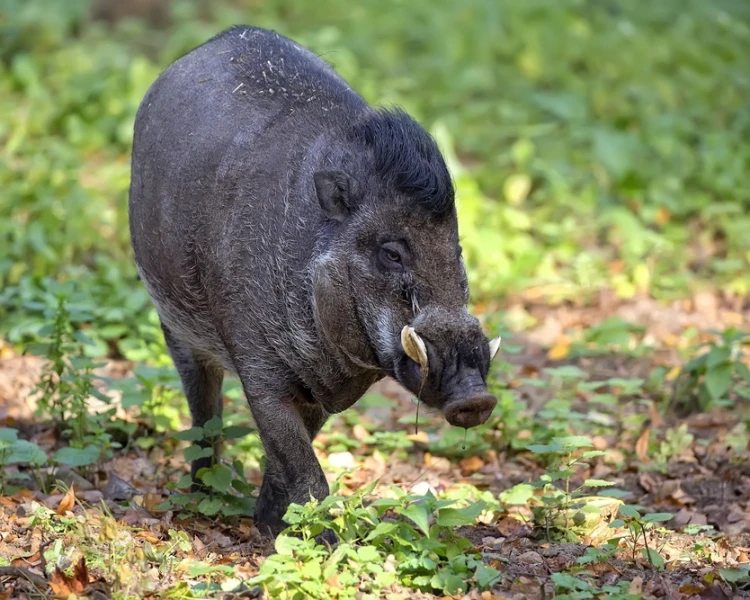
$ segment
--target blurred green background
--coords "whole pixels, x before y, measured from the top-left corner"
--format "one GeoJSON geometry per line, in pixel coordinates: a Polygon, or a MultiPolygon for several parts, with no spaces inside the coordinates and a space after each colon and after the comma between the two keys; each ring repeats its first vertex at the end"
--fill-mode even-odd
{"type": "Polygon", "coordinates": [[[128,241],[127,196],[132,125],[140,99],[164,66],[227,26],[241,22],[274,29],[319,52],[371,103],[403,105],[435,135],[447,156],[458,186],[460,224],[475,301],[501,300],[533,287],[543,299],[585,299],[608,287],[624,299],[640,293],[672,298],[706,285],[745,295],[750,289],[750,3],[745,0],[352,0],[220,0],[199,3],[180,0],[0,0],[0,336],[17,345],[34,338],[65,295],[69,312],[96,343],[89,351],[141,360],[149,356],[149,344],[161,344],[155,315],[134,271],[128,241]]]}

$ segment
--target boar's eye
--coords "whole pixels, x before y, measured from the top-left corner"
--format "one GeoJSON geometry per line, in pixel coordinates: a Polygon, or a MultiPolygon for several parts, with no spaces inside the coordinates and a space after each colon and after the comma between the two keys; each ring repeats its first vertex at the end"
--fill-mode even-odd
{"type": "Polygon", "coordinates": [[[389,242],[384,244],[380,247],[378,257],[380,265],[384,268],[392,270],[402,270],[404,267],[404,250],[398,242],[389,242]]]}

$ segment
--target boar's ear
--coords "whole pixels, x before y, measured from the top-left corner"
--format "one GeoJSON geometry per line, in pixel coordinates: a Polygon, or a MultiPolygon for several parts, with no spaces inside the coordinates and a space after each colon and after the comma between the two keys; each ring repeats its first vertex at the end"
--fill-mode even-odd
{"type": "Polygon", "coordinates": [[[338,170],[315,171],[314,180],[319,203],[325,214],[331,219],[342,223],[349,215],[353,207],[352,196],[352,180],[345,172],[338,170]]]}

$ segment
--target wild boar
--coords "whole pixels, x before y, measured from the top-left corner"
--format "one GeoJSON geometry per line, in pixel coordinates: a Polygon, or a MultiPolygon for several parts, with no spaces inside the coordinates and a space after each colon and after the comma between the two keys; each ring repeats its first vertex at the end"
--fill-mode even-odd
{"type": "MultiPolygon", "coordinates": [[[[488,367],[500,341],[488,342],[477,320],[467,312],[469,290],[459,242],[453,183],[443,159],[432,137],[404,111],[371,107],[320,57],[275,32],[241,25],[220,34],[170,65],[149,89],[136,115],[129,207],[132,242],[139,273],[154,302],[196,426],[222,413],[221,383],[226,370],[240,377],[266,453],[266,470],[256,506],[256,522],[275,535],[284,525],[282,518],[289,504],[327,496],[330,489],[310,443],[328,418],[352,406],[374,382],[389,374],[456,426],[471,427],[487,421],[497,401],[487,388],[488,367]]],[[[194,461],[193,479],[219,455],[194,461]]]]}

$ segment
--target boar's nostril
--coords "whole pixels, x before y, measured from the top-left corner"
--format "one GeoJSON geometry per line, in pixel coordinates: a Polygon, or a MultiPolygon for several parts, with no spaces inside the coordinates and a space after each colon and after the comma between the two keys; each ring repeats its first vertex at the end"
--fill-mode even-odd
{"type": "Polygon", "coordinates": [[[487,392],[486,392],[450,403],[445,410],[445,418],[451,425],[468,428],[479,425],[487,421],[491,414],[497,402],[496,398],[487,392]]]}

